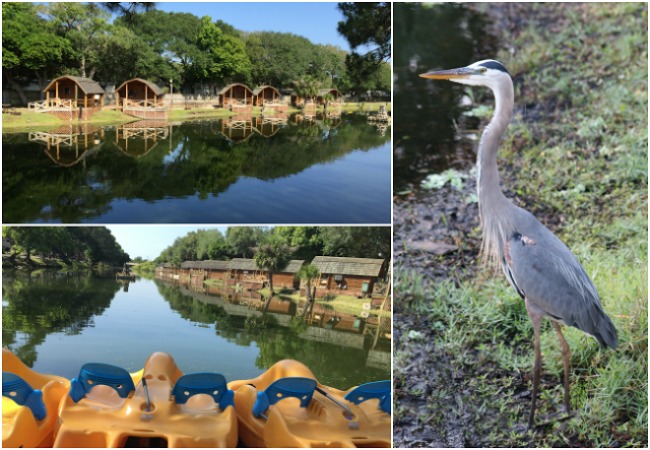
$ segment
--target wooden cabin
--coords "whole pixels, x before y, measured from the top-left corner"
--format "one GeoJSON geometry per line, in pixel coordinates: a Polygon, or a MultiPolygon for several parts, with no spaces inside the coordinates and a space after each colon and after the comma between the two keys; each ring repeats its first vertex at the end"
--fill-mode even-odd
{"type": "Polygon", "coordinates": [[[244,111],[248,111],[252,112],[252,108],[254,100],[253,95],[253,91],[246,85],[239,83],[234,83],[225,87],[218,92],[219,102],[222,108],[225,108],[240,113],[244,111]]]}
{"type": "Polygon", "coordinates": [[[316,99],[316,103],[320,105],[325,105],[325,96],[329,94],[331,96],[331,100],[329,101],[329,105],[336,106],[340,104],[343,99],[343,94],[338,90],[333,88],[331,89],[323,89],[318,92],[316,99]]]}
{"type": "Polygon", "coordinates": [[[256,88],[253,92],[253,105],[265,108],[262,110],[268,113],[271,110],[281,112],[285,112],[288,108],[286,104],[281,100],[282,96],[279,90],[269,85],[265,85],[256,88]]]}
{"type": "Polygon", "coordinates": [[[228,271],[226,275],[226,283],[229,285],[241,284],[251,289],[261,289],[267,279],[265,271],[258,268],[254,260],[253,259],[239,258],[230,259],[228,266],[228,271]]]}
{"type": "Polygon", "coordinates": [[[164,263],[157,266],[156,271],[156,277],[160,279],[174,281],[180,279],[180,269],[175,267],[169,263],[164,263]]]}
{"type": "Polygon", "coordinates": [[[46,112],[65,120],[70,120],[74,119],[87,120],[94,114],[102,109],[105,93],[104,89],[95,81],[87,78],[72,76],[62,76],[51,81],[43,91],[45,95],[45,100],[41,102],[34,102],[30,103],[29,108],[39,112],[46,112]]]}
{"type": "Polygon", "coordinates": [[[205,274],[205,279],[220,280],[225,280],[228,269],[229,261],[211,260],[206,260],[201,262],[201,267],[205,274]]]}
{"type": "Polygon", "coordinates": [[[272,274],[273,279],[273,283],[274,287],[280,287],[294,289],[299,289],[299,281],[297,277],[298,273],[302,267],[305,261],[303,260],[291,260],[287,266],[281,271],[272,274]]]}
{"type": "Polygon", "coordinates": [[[315,283],[318,297],[328,294],[338,295],[343,294],[352,295],[360,298],[371,296],[373,291],[374,283],[384,276],[386,271],[386,261],[382,259],[352,258],[343,257],[321,256],[316,256],[311,263],[319,269],[320,274],[315,283]]]}
{"type": "Polygon", "coordinates": [[[115,93],[117,109],[122,111],[125,114],[145,119],[159,119],[164,120],[168,118],[168,113],[165,103],[165,94],[161,88],[153,82],[139,78],[134,78],[123,83],[117,88],[115,93]]]}

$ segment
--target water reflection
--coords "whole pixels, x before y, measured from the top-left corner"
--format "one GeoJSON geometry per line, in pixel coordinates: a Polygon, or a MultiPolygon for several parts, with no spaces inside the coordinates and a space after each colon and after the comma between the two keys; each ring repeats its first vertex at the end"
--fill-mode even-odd
{"type": "Polygon", "coordinates": [[[309,117],[279,113],[263,117],[238,116],[225,120],[202,120],[172,125],[163,121],[141,121],[116,127],[68,126],[46,132],[3,134],[3,222],[8,223],[43,222],[126,222],[315,223],[387,223],[390,219],[390,168],[389,135],[380,133],[360,115],[340,115],[332,111],[326,115],[319,113],[309,117]]]}
{"type": "Polygon", "coordinates": [[[160,144],[166,141],[170,146],[172,141],[169,137],[172,132],[172,126],[169,122],[158,120],[142,120],[115,127],[115,144],[125,155],[136,158],[140,158],[146,155],[153,150],[160,144]]]}
{"type": "Polygon", "coordinates": [[[420,78],[418,74],[435,69],[462,67],[481,59],[494,58],[497,45],[496,38],[490,34],[487,16],[478,12],[476,7],[452,3],[430,4],[396,3],[394,7],[394,101],[395,119],[394,142],[394,175],[395,189],[400,190],[416,184],[429,173],[440,172],[450,167],[467,170],[475,161],[474,142],[470,139],[460,139],[456,131],[461,124],[464,129],[478,127],[477,119],[467,125],[460,123],[466,119],[461,113],[468,109],[460,104],[466,87],[447,82],[434,82],[420,78]]]}
{"type": "Polygon", "coordinates": [[[137,371],[149,354],[160,350],[169,352],[186,371],[222,371],[230,379],[252,378],[282,358],[297,359],[308,365],[323,383],[342,388],[369,381],[388,378],[390,371],[390,324],[388,319],[354,317],[317,306],[309,317],[302,317],[303,305],[280,297],[263,298],[257,292],[241,289],[221,290],[139,278],[135,281],[118,280],[112,272],[107,274],[12,271],[3,271],[3,344],[36,370],[68,377],[76,376],[82,363],[99,360],[137,371]]]}
{"type": "Polygon", "coordinates": [[[102,142],[105,138],[104,128],[98,126],[86,124],[71,124],[58,127],[47,132],[30,132],[28,136],[29,141],[34,142],[45,143],[44,153],[56,164],[65,167],[71,167],[82,161],[87,157],[100,150],[102,142]]]}
{"type": "Polygon", "coordinates": [[[37,358],[36,347],[44,342],[48,334],[62,332],[68,335],[80,334],[85,329],[93,326],[93,317],[101,314],[107,309],[120,286],[111,279],[94,276],[90,273],[79,272],[27,271],[11,271],[3,270],[2,277],[3,300],[2,317],[2,343],[4,347],[10,347],[21,360],[31,366],[37,358]]]}

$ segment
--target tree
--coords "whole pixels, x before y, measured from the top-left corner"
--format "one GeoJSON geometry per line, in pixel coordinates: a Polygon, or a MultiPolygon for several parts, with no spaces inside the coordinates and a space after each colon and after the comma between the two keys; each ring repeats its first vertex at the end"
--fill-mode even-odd
{"type": "Polygon", "coordinates": [[[307,264],[302,266],[298,273],[298,275],[301,280],[306,280],[307,284],[306,293],[306,302],[305,307],[303,311],[303,318],[307,316],[308,309],[310,314],[313,309],[313,304],[315,303],[315,299],[312,294],[311,285],[311,281],[319,275],[320,273],[319,269],[315,266],[311,264],[307,264]]]}
{"type": "Polygon", "coordinates": [[[313,102],[318,93],[321,84],[315,77],[307,76],[299,80],[294,81],[294,89],[297,96],[305,99],[303,106],[306,106],[308,99],[313,102]]]}
{"type": "Polygon", "coordinates": [[[285,268],[289,263],[291,253],[289,247],[278,239],[272,239],[268,242],[260,245],[253,258],[257,266],[267,271],[271,296],[271,298],[274,294],[273,283],[273,273],[277,272],[285,268]]]}
{"type": "Polygon", "coordinates": [[[353,50],[364,45],[375,45],[376,47],[367,53],[368,58],[377,62],[389,60],[391,53],[391,2],[344,2],[337,5],[346,19],[338,23],[338,32],[346,38],[353,50]]]}
{"type": "Polygon", "coordinates": [[[252,64],[251,75],[252,84],[270,84],[279,88],[290,86],[293,81],[305,76],[313,59],[315,46],[306,38],[289,33],[267,32],[256,32],[250,34],[246,42],[246,51],[252,64]]]}
{"type": "Polygon", "coordinates": [[[254,252],[254,248],[262,241],[265,234],[264,230],[258,227],[229,227],[226,234],[226,242],[232,247],[234,254],[232,255],[247,258],[253,257],[254,252]]]}
{"type": "Polygon", "coordinates": [[[343,256],[367,258],[381,258],[386,259],[390,257],[392,237],[390,227],[320,227],[320,234],[323,241],[323,251],[325,255],[336,256],[343,256]]]}
{"type": "Polygon", "coordinates": [[[250,76],[251,64],[245,50],[245,44],[238,38],[231,35],[227,35],[213,22],[209,16],[204,16],[201,21],[197,39],[197,48],[204,53],[200,64],[196,64],[194,70],[199,79],[206,80],[215,83],[221,83],[238,79],[244,81],[250,76]]]}
{"type": "Polygon", "coordinates": [[[346,58],[347,71],[353,86],[359,91],[364,81],[373,75],[380,68],[381,64],[389,59],[391,54],[391,2],[363,3],[345,2],[337,5],[345,17],[344,21],[339,22],[338,30],[348,41],[353,51],[346,58]],[[362,55],[355,51],[356,47],[365,46],[375,46],[370,50],[362,55]]]}
{"type": "Polygon", "coordinates": [[[2,4],[2,58],[3,76],[7,81],[8,85],[17,93],[21,104],[27,104],[27,99],[23,90],[22,86],[33,79],[38,79],[39,85],[44,87],[48,79],[58,74],[62,69],[64,61],[73,52],[69,41],[55,34],[51,23],[40,17],[38,6],[32,3],[20,3],[8,2],[2,4]]]}
{"type": "Polygon", "coordinates": [[[102,7],[111,13],[120,15],[123,19],[130,27],[134,27],[139,16],[138,16],[140,12],[145,12],[151,10],[155,7],[156,2],[101,2],[102,7]]]}
{"type": "Polygon", "coordinates": [[[100,9],[96,3],[53,2],[49,4],[48,11],[52,23],[59,34],[70,42],[73,50],[74,61],[70,61],[83,77],[93,78],[96,70],[96,65],[100,60],[100,41],[103,33],[107,31],[109,15],[106,11],[100,9]]]}

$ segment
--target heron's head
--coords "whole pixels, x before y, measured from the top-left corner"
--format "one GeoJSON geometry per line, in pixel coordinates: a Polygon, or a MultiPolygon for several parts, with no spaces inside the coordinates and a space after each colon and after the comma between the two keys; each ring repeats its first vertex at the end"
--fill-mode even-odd
{"type": "Polygon", "coordinates": [[[504,82],[511,82],[511,78],[509,73],[503,64],[495,60],[481,60],[466,67],[454,69],[428,72],[420,75],[420,77],[432,79],[444,79],[463,84],[475,86],[485,86],[496,90],[504,82]]]}

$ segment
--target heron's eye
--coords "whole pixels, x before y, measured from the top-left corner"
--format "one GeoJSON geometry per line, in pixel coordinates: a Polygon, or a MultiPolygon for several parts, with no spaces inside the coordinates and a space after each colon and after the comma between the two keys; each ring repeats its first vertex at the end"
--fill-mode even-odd
{"type": "Polygon", "coordinates": [[[485,73],[487,72],[487,68],[481,68],[480,71],[481,73],[485,73]]]}

